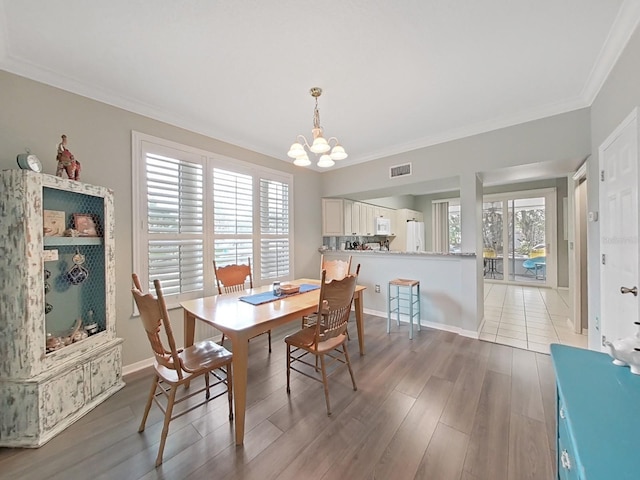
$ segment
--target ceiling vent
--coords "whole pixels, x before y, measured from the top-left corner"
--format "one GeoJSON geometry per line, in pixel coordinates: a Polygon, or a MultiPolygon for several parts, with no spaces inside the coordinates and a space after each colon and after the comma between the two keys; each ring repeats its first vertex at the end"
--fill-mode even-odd
{"type": "Polygon", "coordinates": [[[395,178],[403,176],[411,175],[412,171],[412,164],[410,163],[406,163],[408,164],[394,166],[390,167],[390,178],[395,178]]]}

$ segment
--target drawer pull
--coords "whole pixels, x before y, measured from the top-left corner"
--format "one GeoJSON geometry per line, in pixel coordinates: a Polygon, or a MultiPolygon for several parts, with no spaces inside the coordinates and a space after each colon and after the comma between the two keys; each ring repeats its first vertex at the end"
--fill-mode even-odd
{"type": "Polygon", "coordinates": [[[569,455],[566,449],[563,449],[561,456],[561,464],[564,469],[570,470],[571,468],[571,463],[569,455]]]}
{"type": "Polygon", "coordinates": [[[565,419],[566,417],[566,415],[563,407],[561,407],[559,411],[559,415],[561,419],[565,419]]]}

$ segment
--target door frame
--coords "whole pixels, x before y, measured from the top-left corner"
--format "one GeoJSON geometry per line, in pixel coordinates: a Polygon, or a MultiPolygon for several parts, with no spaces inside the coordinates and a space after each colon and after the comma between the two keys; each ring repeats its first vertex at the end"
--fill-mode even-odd
{"type": "MultiPolygon", "coordinates": [[[[508,216],[507,200],[512,200],[522,198],[526,198],[545,197],[545,240],[547,255],[545,284],[540,284],[530,283],[514,280],[509,280],[508,276],[511,273],[508,268],[505,253],[503,253],[503,280],[488,280],[491,282],[502,283],[512,285],[520,285],[527,286],[557,288],[557,220],[558,216],[557,207],[557,189],[553,187],[528,190],[519,190],[494,194],[483,194],[483,203],[489,201],[499,201],[503,202],[503,218],[506,220],[508,216]]],[[[509,246],[509,233],[507,228],[503,228],[503,245],[509,246]]],[[[503,220],[505,225],[509,223],[503,220]]]]}
{"type": "MultiPolygon", "coordinates": [[[[636,106],[631,112],[607,137],[600,145],[598,149],[598,171],[599,176],[603,175],[604,167],[604,152],[608,148],[621,136],[626,128],[632,125],[635,127],[636,140],[636,162],[640,156],[640,122],[638,118],[639,107],[636,106]]],[[[602,351],[607,351],[604,342],[606,336],[605,330],[608,334],[611,330],[606,322],[611,322],[604,311],[603,305],[604,295],[604,277],[602,264],[599,262],[600,271],[599,274],[599,308],[600,312],[599,333],[599,337],[598,343],[602,351]]],[[[602,177],[600,177],[598,192],[598,207],[601,213],[600,218],[602,222],[602,216],[606,214],[605,205],[603,201],[602,177]]],[[[636,177],[636,189],[640,192],[640,168],[637,168],[636,177]]],[[[602,227],[600,222],[598,234],[599,238],[600,254],[602,254],[602,227]]],[[[640,275],[640,256],[639,254],[637,269],[638,275],[640,275]]],[[[637,227],[640,231],[640,222],[637,227]]],[[[638,308],[639,316],[640,316],[640,308],[638,308]]],[[[640,318],[636,318],[634,321],[640,320],[640,318]]],[[[640,302],[640,298],[636,301],[640,302]]]]}
{"type": "Polygon", "coordinates": [[[575,173],[568,176],[568,219],[569,263],[569,285],[571,301],[570,310],[570,317],[573,325],[574,333],[582,334],[581,305],[582,305],[581,284],[582,278],[581,263],[581,257],[587,255],[587,251],[582,251],[579,235],[582,222],[586,222],[586,219],[580,218],[578,206],[576,200],[576,196],[579,186],[583,180],[588,181],[587,170],[587,158],[575,173]]]}

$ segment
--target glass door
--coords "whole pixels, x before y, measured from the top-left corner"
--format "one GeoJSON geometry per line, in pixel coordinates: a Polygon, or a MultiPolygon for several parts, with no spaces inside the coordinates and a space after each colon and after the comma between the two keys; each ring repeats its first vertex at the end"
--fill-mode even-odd
{"type": "Polygon", "coordinates": [[[483,243],[484,279],[547,286],[556,286],[554,237],[556,230],[555,224],[556,214],[555,189],[514,192],[506,194],[484,196],[482,223],[483,243]]]}
{"type": "Polygon", "coordinates": [[[502,280],[504,277],[504,258],[503,201],[485,201],[483,204],[483,221],[482,225],[483,243],[483,251],[484,277],[493,279],[502,280]]]}
{"type": "Polygon", "coordinates": [[[508,217],[509,221],[508,236],[509,281],[520,282],[540,284],[546,284],[546,243],[545,239],[546,225],[546,218],[545,197],[535,197],[533,198],[523,198],[507,200],[508,217]]]}

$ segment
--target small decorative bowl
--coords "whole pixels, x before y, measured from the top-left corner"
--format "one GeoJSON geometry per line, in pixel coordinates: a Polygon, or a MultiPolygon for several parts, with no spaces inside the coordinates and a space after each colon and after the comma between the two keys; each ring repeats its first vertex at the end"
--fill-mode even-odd
{"type": "Polygon", "coordinates": [[[281,287],[282,294],[285,295],[291,294],[298,293],[300,289],[300,285],[286,284],[282,284],[281,287]]]}

